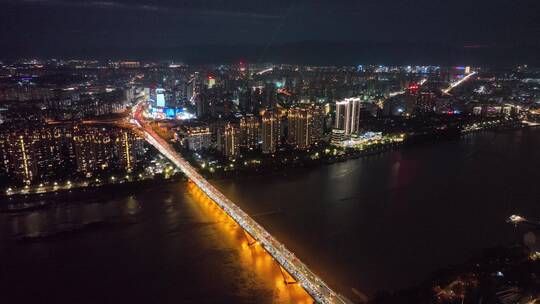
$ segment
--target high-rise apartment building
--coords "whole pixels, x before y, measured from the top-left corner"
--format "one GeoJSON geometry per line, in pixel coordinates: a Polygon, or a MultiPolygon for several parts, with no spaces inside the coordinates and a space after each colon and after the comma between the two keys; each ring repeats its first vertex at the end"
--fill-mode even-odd
{"type": "Polygon", "coordinates": [[[280,138],[280,118],[276,110],[266,110],[262,112],[261,136],[262,138],[262,152],[266,154],[275,153],[278,147],[280,138]]]}
{"type": "Polygon", "coordinates": [[[189,150],[198,151],[210,148],[212,141],[212,133],[209,127],[191,127],[187,132],[187,145],[189,150]]]}
{"type": "Polygon", "coordinates": [[[324,135],[324,112],[321,107],[314,105],[310,105],[308,106],[296,106],[291,108],[288,113],[288,132],[287,140],[289,144],[299,149],[306,149],[318,141],[322,140],[324,135]]]}
{"type": "Polygon", "coordinates": [[[259,132],[260,125],[258,117],[253,115],[249,114],[240,119],[240,146],[247,149],[254,149],[259,145],[260,131],[259,132]]]}
{"type": "Polygon", "coordinates": [[[137,157],[142,147],[142,139],[129,130],[117,128],[109,128],[86,126],[82,127],[78,126],[64,125],[66,126],[45,127],[4,133],[0,134],[0,171],[15,179],[29,183],[59,174],[64,175],[68,172],[75,172],[85,175],[90,175],[97,171],[105,170],[111,168],[120,169],[130,172],[136,165],[137,157]]]}
{"type": "Polygon", "coordinates": [[[223,149],[224,155],[230,158],[238,157],[240,150],[240,132],[238,126],[233,124],[229,123],[224,127],[224,133],[223,137],[224,141],[224,145],[223,149]]]}

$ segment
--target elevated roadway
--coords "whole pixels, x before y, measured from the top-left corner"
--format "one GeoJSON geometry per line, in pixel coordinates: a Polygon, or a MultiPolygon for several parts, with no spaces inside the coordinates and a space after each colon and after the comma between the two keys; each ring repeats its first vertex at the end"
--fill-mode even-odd
{"type": "Polygon", "coordinates": [[[196,185],[239,225],[281,265],[306,291],[317,303],[336,303],[351,303],[350,301],[334,291],[319,277],[314,273],[290,251],[247,214],[212,185],[202,176],[177,152],[146,123],[142,117],[142,105],[140,104],[134,114],[134,119],[137,125],[143,130],[146,141],[152,145],[173,163],[196,185]]]}

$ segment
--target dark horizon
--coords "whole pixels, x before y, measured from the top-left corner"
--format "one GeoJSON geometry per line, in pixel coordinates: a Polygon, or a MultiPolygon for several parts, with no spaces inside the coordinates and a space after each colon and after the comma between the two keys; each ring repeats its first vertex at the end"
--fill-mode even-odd
{"type": "Polygon", "coordinates": [[[149,61],[172,60],[189,64],[225,64],[243,61],[250,63],[264,63],[269,62],[291,64],[324,65],[393,64],[439,65],[443,66],[466,65],[503,68],[517,65],[526,64],[530,66],[540,66],[540,59],[536,54],[540,53],[540,48],[531,45],[509,46],[479,45],[453,46],[435,43],[405,42],[364,42],[342,41],[301,41],[299,42],[283,43],[270,46],[251,44],[236,45],[232,44],[221,44],[191,45],[171,47],[147,47],[129,48],[117,47],[76,49],[75,48],[58,51],[43,49],[38,50],[34,49],[30,50],[3,48],[0,52],[0,58],[7,62],[31,58],[50,59],[48,58],[103,60],[130,60],[149,61]]]}
{"type": "Polygon", "coordinates": [[[10,60],[25,57],[40,57],[170,59],[196,63],[234,62],[244,58],[251,61],[280,61],[290,63],[333,64],[384,63],[461,64],[503,66],[519,64],[539,65],[540,27],[537,18],[540,13],[540,2],[533,0],[432,1],[424,0],[409,1],[375,0],[358,1],[346,0],[333,1],[279,0],[255,3],[247,0],[222,1],[214,0],[199,1],[187,0],[109,0],[105,1],[59,0],[0,0],[0,43],[0,58],[10,60]]]}

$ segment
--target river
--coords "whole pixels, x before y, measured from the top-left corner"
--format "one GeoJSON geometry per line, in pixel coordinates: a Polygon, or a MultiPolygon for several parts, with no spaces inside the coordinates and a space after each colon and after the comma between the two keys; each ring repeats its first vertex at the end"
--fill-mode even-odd
{"type": "MultiPolygon", "coordinates": [[[[513,212],[540,219],[540,188],[536,185],[540,177],[540,130],[521,130],[495,133],[489,132],[469,135],[458,140],[426,144],[341,163],[286,172],[281,175],[242,179],[213,181],[216,186],[286,245],[332,287],[355,300],[357,292],[371,295],[379,289],[396,290],[418,284],[439,268],[463,262],[481,252],[485,248],[519,242],[521,237],[505,220],[513,212]]],[[[197,191],[183,181],[136,191],[129,195],[100,194],[87,200],[70,201],[43,209],[15,214],[0,214],[0,297],[15,300],[19,303],[44,300],[63,303],[127,302],[176,303],[276,303],[307,302],[307,295],[295,285],[284,285],[279,269],[263,251],[248,245],[243,232],[197,191]]]]}

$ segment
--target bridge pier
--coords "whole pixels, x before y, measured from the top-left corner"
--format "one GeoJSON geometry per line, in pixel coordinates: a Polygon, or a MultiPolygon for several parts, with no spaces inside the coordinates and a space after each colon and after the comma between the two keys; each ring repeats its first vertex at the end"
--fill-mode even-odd
{"type": "Polygon", "coordinates": [[[250,247],[258,243],[257,242],[249,233],[247,233],[243,228],[242,230],[246,239],[248,243],[249,248],[250,247]]]}
{"type": "Polygon", "coordinates": [[[283,278],[285,285],[298,284],[298,281],[293,278],[280,264],[275,261],[274,262],[279,268],[281,274],[283,278]]]}

